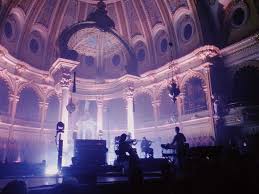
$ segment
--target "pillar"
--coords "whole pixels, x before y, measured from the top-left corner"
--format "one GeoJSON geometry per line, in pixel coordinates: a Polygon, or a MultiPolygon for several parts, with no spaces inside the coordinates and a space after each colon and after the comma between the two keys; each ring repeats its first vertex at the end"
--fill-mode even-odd
{"type": "Polygon", "coordinates": [[[99,132],[102,131],[103,131],[103,107],[104,109],[103,105],[103,101],[102,100],[98,100],[96,101],[97,105],[97,126],[96,137],[100,138],[99,137],[99,132]]]}
{"type": "Polygon", "coordinates": [[[7,144],[5,148],[6,149],[5,152],[5,158],[7,158],[8,160],[9,153],[13,151],[14,150],[10,150],[10,142],[13,141],[14,135],[13,125],[15,120],[15,116],[17,107],[17,103],[19,102],[19,96],[14,95],[10,95],[9,98],[9,110],[8,110],[10,117],[10,121],[11,125],[9,129],[8,136],[7,144]]]}
{"type": "Polygon", "coordinates": [[[155,125],[156,129],[158,125],[158,121],[160,117],[160,104],[161,104],[160,100],[153,100],[152,103],[154,117],[155,125]]]}
{"type": "Polygon", "coordinates": [[[181,92],[177,98],[177,102],[176,100],[177,105],[178,117],[178,121],[180,124],[180,128],[182,128],[182,117],[184,109],[184,94],[181,92]]]}
{"type": "Polygon", "coordinates": [[[61,94],[60,115],[60,119],[64,124],[65,125],[64,134],[62,134],[63,144],[63,165],[68,165],[71,163],[72,151],[69,154],[68,139],[68,134],[69,127],[68,129],[69,119],[69,114],[66,108],[66,107],[69,103],[69,96],[70,98],[69,91],[69,86],[70,86],[72,82],[71,75],[72,71],[78,66],[80,62],[62,58],[58,58],[53,64],[50,69],[49,71],[50,75],[54,78],[55,84],[58,84],[61,88],[61,94]]]}
{"type": "Polygon", "coordinates": [[[40,111],[40,129],[41,127],[40,133],[39,142],[42,146],[40,148],[41,156],[41,160],[46,160],[47,156],[47,152],[46,145],[47,147],[46,138],[44,132],[44,125],[47,111],[48,105],[49,104],[45,102],[41,102],[39,103],[40,111]]]}
{"type": "Polygon", "coordinates": [[[44,126],[45,118],[46,120],[46,115],[48,107],[48,103],[44,102],[40,102],[39,104],[40,110],[40,120],[41,130],[43,130],[44,126]]]}
{"type": "Polygon", "coordinates": [[[134,101],[133,94],[133,90],[128,90],[126,95],[127,111],[127,132],[131,134],[131,138],[135,139],[134,128],[134,110],[133,99],[134,101]]]}
{"type": "Polygon", "coordinates": [[[66,108],[69,102],[69,85],[63,84],[61,86],[62,90],[61,105],[61,120],[64,124],[65,128],[64,130],[64,134],[62,136],[64,149],[65,151],[68,146],[68,128],[69,118],[69,114],[66,108]]]}
{"type": "Polygon", "coordinates": [[[8,110],[10,117],[11,115],[11,122],[13,122],[15,117],[16,112],[17,104],[19,101],[19,96],[14,95],[10,95],[9,98],[9,112],[8,110]]]}

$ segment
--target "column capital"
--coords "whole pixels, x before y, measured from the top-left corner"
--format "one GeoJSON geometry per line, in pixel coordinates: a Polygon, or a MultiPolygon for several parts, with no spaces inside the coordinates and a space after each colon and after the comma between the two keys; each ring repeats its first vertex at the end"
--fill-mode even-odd
{"type": "Polygon", "coordinates": [[[53,64],[49,71],[50,75],[54,78],[55,82],[55,83],[59,83],[61,86],[62,87],[69,87],[72,82],[71,76],[72,72],[77,66],[79,63],[78,61],[74,61],[66,59],[60,58],[58,58],[53,64]]]}
{"type": "Polygon", "coordinates": [[[128,87],[130,88],[126,88],[124,91],[124,96],[127,100],[132,99],[133,99],[134,93],[134,88],[132,87],[128,87]]]}
{"type": "Polygon", "coordinates": [[[44,102],[39,102],[39,107],[42,108],[47,109],[49,104],[50,103],[44,102]]]}
{"type": "Polygon", "coordinates": [[[157,107],[161,105],[161,100],[153,100],[151,103],[153,107],[157,107]]]}
{"type": "Polygon", "coordinates": [[[208,73],[209,73],[211,68],[214,64],[210,62],[206,62],[202,67],[203,67],[202,70],[203,72],[207,74],[208,73]]]}
{"type": "Polygon", "coordinates": [[[8,98],[9,98],[9,101],[13,101],[18,102],[20,98],[19,96],[12,94],[10,94],[8,98]]]}
{"type": "Polygon", "coordinates": [[[64,88],[69,88],[69,86],[70,86],[72,82],[71,75],[67,75],[69,74],[65,75],[65,76],[61,78],[60,82],[59,82],[61,87],[64,88]]]}
{"type": "Polygon", "coordinates": [[[96,102],[97,106],[103,106],[104,104],[104,100],[102,96],[98,96],[96,99],[96,102]]]}
{"type": "Polygon", "coordinates": [[[208,87],[206,85],[202,87],[203,90],[206,94],[208,91],[208,87]]]}

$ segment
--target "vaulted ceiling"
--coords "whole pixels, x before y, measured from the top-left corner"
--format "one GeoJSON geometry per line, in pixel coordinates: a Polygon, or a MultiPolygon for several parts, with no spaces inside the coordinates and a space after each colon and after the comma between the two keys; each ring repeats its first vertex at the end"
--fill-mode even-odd
{"type": "MultiPolygon", "coordinates": [[[[156,68],[171,60],[187,54],[207,41],[204,37],[207,23],[206,19],[200,12],[201,4],[196,0],[106,0],[108,15],[115,23],[115,28],[119,35],[131,46],[135,53],[138,63],[138,72],[142,73],[148,70],[156,68]]],[[[97,0],[0,0],[1,44],[5,46],[11,54],[35,67],[45,70],[49,69],[51,64],[61,55],[58,46],[57,41],[63,30],[75,23],[85,20],[88,15],[96,9],[97,0]]],[[[247,17],[246,8],[246,4],[254,4],[254,0],[247,0],[244,5],[239,2],[233,4],[231,0],[212,0],[207,4],[211,20],[216,20],[215,23],[222,26],[225,20],[226,11],[235,13],[231,8],[240,5],[243,10],[244,17],[247,17]],[[223,16],[219,11],[220,5],[222,10],[223,16]]],[[[122,51],[118,50],[111,53],[104,59],[107,66],[107,74],[112,78],[125,73],[121,69],[121,65],[126,62],[127,57],[122,51]]],[[[82,71],[81,77],[94,78],[97,70],[94,68],[96,61],[96,56],[89,51],[89,56],[80,56],[77,60],[81,61],[80,67],[82,71]]],[[[96,43],[95,39],[88,37],[85,42],[91,47],[94,47],[96,43]]],[[[236,16],[236,24],[241,24],[243,18],[236,16]]],[[[106,42],[107,45],[114,49],[110,42],[106,42]]],[[[253,15],[257,13],[255,8],[253,15]]],[[[219,26],[218,30],[223,30],[219,26]]],[[[249,9],[250,16],[252,11],[249,9]]],[[[107,52],[113,50],[107,49],[107,52]]]]}

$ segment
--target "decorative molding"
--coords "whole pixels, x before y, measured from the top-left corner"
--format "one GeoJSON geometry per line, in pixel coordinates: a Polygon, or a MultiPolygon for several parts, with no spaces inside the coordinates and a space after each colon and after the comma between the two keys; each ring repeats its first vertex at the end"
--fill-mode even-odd
{"type": "Polygon", "coordinates": [[[199,58],[204,61],[208,61],[208,60],[217,56],[220,56],[220,49],[216,47],[211,45],[207,45],[207,46],[202,47],[196,50],[196,56],[199,58]]]}

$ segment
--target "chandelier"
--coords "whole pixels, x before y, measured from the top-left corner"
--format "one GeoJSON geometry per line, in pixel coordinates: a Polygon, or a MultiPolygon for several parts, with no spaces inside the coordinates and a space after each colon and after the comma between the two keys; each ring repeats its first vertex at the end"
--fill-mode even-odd
{"type": "Polygon", "coordinates": [[[178,95],[179,97],[180,91],[180,90],[176,83],[174,79],[173,78],[168,86],[169,94],[169,96],[174,103],[176,102],[178,95]]]}

